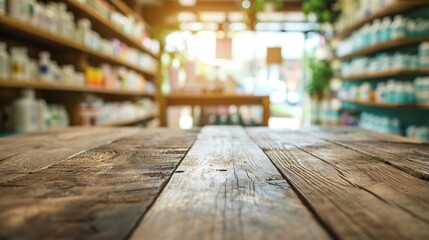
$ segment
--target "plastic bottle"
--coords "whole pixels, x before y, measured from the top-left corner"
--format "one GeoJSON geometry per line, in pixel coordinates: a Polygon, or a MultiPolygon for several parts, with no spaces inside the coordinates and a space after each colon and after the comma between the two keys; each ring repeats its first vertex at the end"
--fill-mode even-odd
{"type": "Polygon", "coordinates": [[[69,34],[67,33],[68,29],[69,23],[68,24],[69,17],[66,11],[66,4],[64,3],[58,3],[57,6],[57,23],[58,33],[63,36],[67,36],[69,34]]]}
{"type": "Polygon", "coordinates": [[[380,41],[379,36],[380,38],[380,29],[381,23],[380,19],[376,19],[372,24],[370,30],[370,45],[378,43],[380,41]]]}
{"type": "Polygon", "coordinates": [[[9,76],[9,56],[6,50],[6,45],[4,42],[0,42],[0,78],[5,79],[7,79],[9,76]]]}
{"type": "Polygon", "coordinates": [[[38,130],[41,131],[48,129],[49,119],[48,107],[45,101],[41,99],[40,99],[36,101],[37,107],[38,125],[38,130]]]}
{"type": "Polygon", "coordinates": [[[27,0],[27,22],[32,23],[35,21],[36,21],[36,1],[34,0],[27,0]]]}
{"type": "Polygon", "coordinates": [[[6,0],[0,0],[0,15],[2,15],[6,14],[6,0]]]}
{"type": "Polygon", "coordinates": [[[32,132],[37,131],[38,127],[38,122],[37,105],[35,97],[35,91],[28,89],[24,90],[21,98],[17,100],[13,103],[13,122],[14,130],[20,132],[32,132]]]}
{"type": "Polygon", "coordinates": [[[56,33],[58,32],[57,21],[57,11],[55,3],[51,3],[47,5],[45,11],[46,9],[46,26],[47,30],[52,31],[50,32],[56,33]]]}
{"type": "Polygon", "coordinates": [[[26,60],[25,58],[23,49],[20,47],[12,47],[11,49],[10,68],[10,75],[11,79],[16,80],[24,80],[25,76],[25,70],[26,60]]]}
{"type": "Polygon", "coordinates": [[[45,51],[43,51],[39,53],[39,76],[41,81],[45,81],[48,82],[52,81],[52,75],[51,66],[50,53],[45,51]]]}
{"type": "Polygon", "coordinates": [[[380,28],[380,40],[381,42],[386,41],[391,39],[391,26],[392,22],[390,18],[388,17],[384,17],[386,18],[383,18],[380,28]]]}
{"type": "Polygon", "coordinates": [[[28,15],[28,1],[26,0],[9,0],[8,3],[8,12],[10,16],[21,21],[27,21],[28,15]]]}
{"type": "Polygon", "coordinates": [[[84,18],[85,19],[80,19],[78,22],[79,33],[80,37],[80,42],[89,47],[90,46],[91,46],[90,36],[91,34],[91,23],[88,19],[84,18]]]}
{"type": "Polygon", "coordinates": [[[397,15],[394,17],[394,21],[392,23],[392,37],[393,39],[397,38],[401,38],[406,36],[406,21],[403,17],[402,15],[397,15]]]}

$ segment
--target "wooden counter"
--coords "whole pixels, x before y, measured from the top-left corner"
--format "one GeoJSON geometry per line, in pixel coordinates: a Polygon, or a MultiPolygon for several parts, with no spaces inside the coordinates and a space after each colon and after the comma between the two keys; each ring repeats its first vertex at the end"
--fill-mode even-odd
{"type": "Polygon", "coordinates": [[[187,94],[189,95],[181,94],[170,94],[172,95],[163,96],[159,98],[160,110],[160,124],[163,128],[167,126],[167,110],[169,106],[226,106],[233,105],[237,106],[244,105],[257,105],[261,106],[263,111],[262,122],[262,126],[268,126],[268,123],[270,115],[270,103],[269,96],[262,96],[239,94],[187,94]]]}
{"type": "Polygon", "coordinates": [[[297,131],[273,130],[265,128],[205,127],[199,130],[138,129],[134,128],[72,128],[0,139],[0,239],[241,239],[429,239],[429,145],[419,144],[403,138],[356,129],[306,129],[297,131]]]}

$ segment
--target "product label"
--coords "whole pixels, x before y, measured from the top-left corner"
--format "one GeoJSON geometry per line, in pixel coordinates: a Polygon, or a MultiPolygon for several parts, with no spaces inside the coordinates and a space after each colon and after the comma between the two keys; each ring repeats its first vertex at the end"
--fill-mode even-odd
{"type": "Polygon", "coordinates": [[[22,73],[23,71],[23,67],[21,65],[17,64],[11,64],[11,73],[22,73]]]}
{"type": "Polygon", "coordinates": [[[47,65],[41,65],[39,71],[40,69],[40,73],[45,74],[49,73],[49,66],[47,65]]]}

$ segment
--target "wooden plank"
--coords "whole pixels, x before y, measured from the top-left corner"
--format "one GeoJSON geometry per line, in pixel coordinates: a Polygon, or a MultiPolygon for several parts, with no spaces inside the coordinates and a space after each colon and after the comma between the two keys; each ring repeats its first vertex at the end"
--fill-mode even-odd
{"type": "Polygon", "coordinates": [[[429,186],[427,182],[415,178],[372,157],[338,145],[319,139],[304,132],[276,131],[261,128],[257,129],[247,129],[250,135],[264,150],[276,166],[288,180],[292,186],[325,224],[334,233],[337,238],[343,239],[429,239],[429,203],[426,198],[429,194],[429,186]]]}
{"type": "Polygon", "coordinates": [[[241,127],[205,127],[184,159],[155,203],[147,213],[133,234],[131,239],[285,239],[325,239],[330,238],[316,221],[262,151],[249,138],[241,127]]]}
{"type": "Polygon", "coordinates": [[[25,176],[16,181],[0,185],[0,239],[125,239],[142,216],[158,195],[196,137],[196,132],[189,132],[160,129],[144,130],[136,134],[92,150],[30,175],[25,176]]]}
{"type": "Polygon", "coordinates": [[[405,138],[400,137],[398,140],[404,140],[400,141],[392,142],[392,138],[391,135],[383,134],[378,134],[378,140],[369,134],[374,135],[374,132],[368,131],[364,131],[368,134],[362,134],[359,140],[348,139],[350,135],[345,132],[337,132],[337,134],[327,134],[322,131],[316,132],[312,131],[307,134],[318,136],[323,139],[354,150],[374,157],[387,164],[395,167],[413,176],[429,181],[429,144],[421,144],[405,138]]]}
{"type": "Polygon", "coordinates": [[[83,151],[105,144],[136,133],[139,129],[135,128],[82,128],[69,128],[61,129],[39,133],[23,135],[0,139],[0,183],[7,182],[25,175],[33,173],[57,163],[83,151]]]}

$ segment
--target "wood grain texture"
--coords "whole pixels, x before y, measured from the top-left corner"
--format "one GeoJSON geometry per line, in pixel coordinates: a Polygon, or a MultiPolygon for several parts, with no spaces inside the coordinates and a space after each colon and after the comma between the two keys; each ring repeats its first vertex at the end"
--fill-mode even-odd
{"type": "Polygon", "coordinates": [[[308,134],[313,135],[325,140],[357,151],[374,157],[379,160],[387,164],[395,167],[411,175],[421,179],[429,181],[429,145],[418,143],[412,140],[387,134],[380,134],[370,131],[358,131],[355,129],[340,131],[338,128],[335,132],[333,131],[322,130],[318,131],[306,131],[308,134]]]}
{"type": "Polygon", "coordinates": [[[320,139],[305,132],[275,131],[262,128],[247,129],[252,139],[256,141],[303,199],[336,236],[341,239],[429,239],[429,203],[426,198],[429,194],[429,185],[426,181],[422,181],[384,163],[375,157],[364,154],[320,139]]]}
{"type": "Polygon", "coordinates": [[[329,239],[328,235],[316,221],[262,151],[249,138],[241,127],[205,127],[188,153],[153,206],[147,213],[130,239],[329,239]]]}
{"type": "Polygon", "coordinates": [[[136,128],[67,128],[39,133],[15,136],[7,138],[0,139],[0,183],[7,182],[24,175],[33,173],[57,163],[83,151],[105,144],[115,141],[123,137],[134,134],[139,130],[136,128]]]}
{"type": "Polygon", "coordinates": [[[196,136],[195,132],[160,130],[143,130],[136,134],[81,154],[66,161],[62,161],[48,168],[23,177],[13,182],[0,185],[0,239],[13,239],[123,239],[127,237],[148,207],[155,199],[191,145],[196,136]]]}

